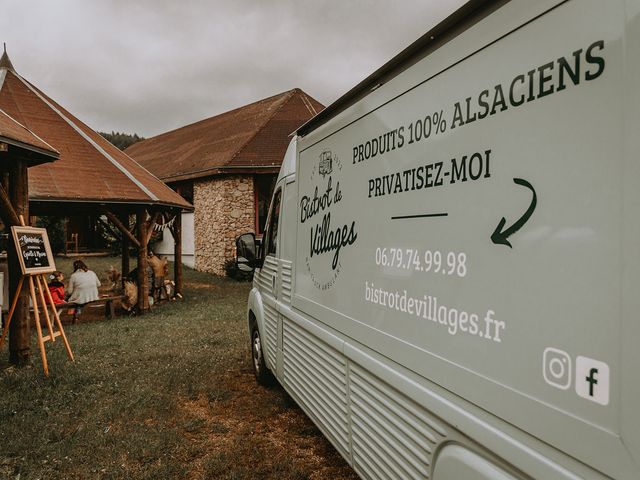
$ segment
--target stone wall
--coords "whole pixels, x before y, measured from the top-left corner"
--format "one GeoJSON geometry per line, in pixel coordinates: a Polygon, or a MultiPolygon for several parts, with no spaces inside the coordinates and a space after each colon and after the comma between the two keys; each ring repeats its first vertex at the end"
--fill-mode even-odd
{"type": "Polygon", "coordinates": [[[238,235],[255,230],[255,206],[253,177],[246,175],[229,175],[212,177],[194,181],[193,204],[195,209],[194,222],[195,250],[195,269],[221,275],[225,275],[224,266],[226,260],[234,258],[235,254],[235,239],[238,235]]]}

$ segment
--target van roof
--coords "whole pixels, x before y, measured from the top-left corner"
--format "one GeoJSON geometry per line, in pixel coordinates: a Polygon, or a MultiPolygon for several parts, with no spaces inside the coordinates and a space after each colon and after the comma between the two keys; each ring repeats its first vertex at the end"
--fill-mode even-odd
{"type": "Polygon", "coordinates": [[[508,2],[510,0],[470,0],[456,11],[401,52],[314,117],[300,127],[296,132],[299,136],[304,136],[322,125],[379,87],[469,28],[508,2]]]}

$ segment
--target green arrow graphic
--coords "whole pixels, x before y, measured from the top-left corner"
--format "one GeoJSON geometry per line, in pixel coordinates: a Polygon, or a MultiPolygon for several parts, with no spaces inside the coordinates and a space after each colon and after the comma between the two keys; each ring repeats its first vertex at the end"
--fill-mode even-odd
{"type": "Polygon", "coordinates": [[[502,229],[506,223],[506,219],[503,217],[491,236],[492,243],[506,245],[512,248],[511,244],[508,240],[509,237],[515,233],[528,221],[535,209],[537,204],[537,196],[534,188],[528,181],[518,178],[514,178],[513,180],[516,184],[527,187],[532,191],[533,195],[531,203],[529,207],[519,220],[514,223],[511,227],[503,231],[502,229]]]}

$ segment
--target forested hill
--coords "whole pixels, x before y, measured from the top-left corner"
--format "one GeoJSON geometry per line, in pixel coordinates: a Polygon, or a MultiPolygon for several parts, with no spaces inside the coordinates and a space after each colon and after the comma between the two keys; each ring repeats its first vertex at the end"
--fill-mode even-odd
{"type": "Polygon", "coordinates": [[[125,149],[129,146],[138,142],[146,138],[139,136],[136,134],[130,134],[112,131],[111,133],[101,132],[97,132],[102,136],[110,142],[115,146],[121,150],[125,149]]]}

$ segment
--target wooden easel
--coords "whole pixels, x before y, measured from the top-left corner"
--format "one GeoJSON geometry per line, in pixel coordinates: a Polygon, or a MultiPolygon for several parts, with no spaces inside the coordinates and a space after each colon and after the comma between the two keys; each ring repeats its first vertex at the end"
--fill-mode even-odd
{"type": "MultiPolygon", "coordinates": [[[[48,364],[46,355],[45,342],[49,341],[53,343],[57,337],[61,337],[65,346],[69,359],[74,362],[74,356],[66,336],[58,313],[56,309],[50,292],[48,288],[46,277],[44,273],[31,274],[27,273],[22,275],[18,283],[0,340],[0,349],[1,349],[6,335],[9,330],[10,324],[26,277],[28,281],[31,301],[33,306],[34,315],[38,337],[38,342],[41,354],[44,373],[48,377],[48,364]],[[40,321],[40,314],[38,301],[40,301],[49,333],[49,335],[43,337],[40,321]],[[54,332],[53,326],[48,311],[45,295],[48,300],[51,307],[58,331],[54,332]]],[[[22,226],[25,226],[23,217],[19,216],[22,226]]]]}

